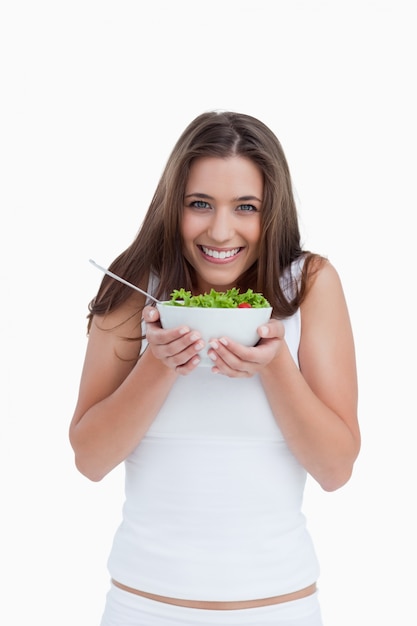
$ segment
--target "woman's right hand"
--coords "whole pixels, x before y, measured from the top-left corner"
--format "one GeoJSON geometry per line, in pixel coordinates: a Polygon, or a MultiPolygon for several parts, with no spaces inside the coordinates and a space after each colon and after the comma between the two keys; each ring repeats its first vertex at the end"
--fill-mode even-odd
{"type": "Polygon", "coordinates": [[[154,307],[150,306],[146,306],[143,311],[143,317],[146,324],[146,338],[153,355],[158,359],[163,362],[165,366],[176,371],[178,374],[187,375],[197,367],[200,361],[198,352],[204,348],[204,343],[199,332],[191,330],[188,326],[181,326],[174,329],[162,329],[160,322],[160,318],[158,310],[154,307]]]}

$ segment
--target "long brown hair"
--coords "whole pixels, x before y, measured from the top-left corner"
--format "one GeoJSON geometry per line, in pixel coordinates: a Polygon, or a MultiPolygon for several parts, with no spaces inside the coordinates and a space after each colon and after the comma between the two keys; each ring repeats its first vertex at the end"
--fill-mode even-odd
{"type": "MultiPolygon", "coordinates": [[[[264,191],[261,215],[261,236],[258,261],[239,279],[239,287],[263,293],[270,302],[277,317],[289,317],[298,308],[306,292],[307,276],[314,264],[310,262],[321,257],[302,250],[297,214],[288,165],[279,140],[265,124],[251,116],[233,112],[220,112],[214,111],[201,114],[190,123],[178,140],[168,160],[142,224],[132,244],[111,263],[109,269],[131,283],[140,285],[151,273],[156,275],[158,287],[154,295],[158,298],[166,298],[174,290],[182,287],[191,291],[195,282],[194,270],[183,256],[183,244],[181,236],[181,224],[186,184],[191,164],[197,158],[210,156],[224,158],[232,156],[248,157],[259,167],[264,179],[264,191]],[[290,300],[280,285],[280,278],[291,263],[303,255],[305,256],[303,275],[300,285],[294,284],[293,296],[290,300]]],[[[131,288],[105,276],[95,297],[89,304],[89,323],[94,315],[102,315],[119,306],[132,295],[131,288]]]]}

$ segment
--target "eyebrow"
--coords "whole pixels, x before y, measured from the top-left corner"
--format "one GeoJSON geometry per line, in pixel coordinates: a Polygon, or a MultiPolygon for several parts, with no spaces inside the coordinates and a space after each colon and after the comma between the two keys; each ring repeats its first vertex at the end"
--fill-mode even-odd
{"type": "MultiPolygon", "coordinates": [[[[213,200],[215,199],[211,196],[207,194],[198,192],[194,192],[186,195],[185,198],[196,197],[209,200],[213,200]]],[[[246,195],[248,196],[243,196],[234,198],[231,200],[236,201],[251,201],[256,200],[254,201],[262,202],[263,201],[259,198],[251,195],[246,195]]]]}

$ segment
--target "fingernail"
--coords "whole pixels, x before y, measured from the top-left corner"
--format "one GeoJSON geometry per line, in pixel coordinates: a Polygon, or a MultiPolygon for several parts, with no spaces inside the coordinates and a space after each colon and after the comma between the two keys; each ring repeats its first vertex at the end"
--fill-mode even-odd
{"type": "Polygon", "coordinates": [[[216,361],[217,359],[217,355],[215,353],[211,352],[208,354],[209,358],[213,361],[216,361]]]}
{"type": "Polygon", "coordinates": [[[195,333],[192,333],[191,337],[190,337],[192,341],[198,341],[196,340],[200,339],[200,335],[199,334],[194,332],[195,333]]]}
{"type": "Polygon", "coordinates": [[[179,329],[179,334],[182,335],[183,335],[190,331],[189,330],[187,327],[183,327],[179,329]]]}
{"type": "Polygon", "coordinates": [[[155,317],[156,313],[157,312],[153,309],[151,309],[150,311],[149,309],[148,316],[151,320],[152,319],[155,317]]]}
{"type": "Polygon", "coordinates": [[[197,351],[201,350],[204,346],[204,342],[201,341],[195,344],[194,345],[195,350],[197,351]]]}
{"type": "Polygon", "coordinates": [[[260,330],[260,334],[263,336],[267,336],[269,334],[269,330],[267,326],[261,326],[259,330],[260,330]]]}
{"type": "Polygon", "coordinates": [[[219,347],[217,341],[213,340],[208,344],[214,349],[217,349],[219,347]]]}
{"type": "Polygon", "coordinates": [[[220,341],[224,346],[227,346],[228,344],[227,340],[225,338],[221,338],[220,341]]]}

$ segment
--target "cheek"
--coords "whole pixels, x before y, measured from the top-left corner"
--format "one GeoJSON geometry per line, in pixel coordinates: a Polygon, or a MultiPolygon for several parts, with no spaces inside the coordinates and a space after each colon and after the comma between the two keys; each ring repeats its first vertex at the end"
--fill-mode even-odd
{"type": "Polygon", "coordinates": [[[186,239],[191,237],[194,229],[193,224],[193,220],[191,216],[186,212],[183,215],[181,223],[181,233],[183,238],[186,239]]]}
{"type": "Polygon", "coordinates": [[[189,215],[183,218],[181,226],[181,233],[184,247],[192,247],[195,240],[201,233],[205,229],[205,224],[203,220],[199,219],[199,216],[189,215]]]}
{"type": "Polygon", "coordinates": [[[248,233],[247,241],[250,247],[250,257],[251,263],[258,259],[260,254],[261,240],[261,229],[257,226],[253,226],[250,233],[248,233]]]}
{"type": "Polygon", "coordinates": [[[255,223],[257,224],[252,224],[251,228],[248,230],[247,235],[247,241],[251,244],[257,247],[260,243],[261,233],[261,226],[260,222],[255,223]]]}
{"type": "Polygon", "coordinates": [[[183,243],[185,246],[190,237],[189,230],[189,221],[183,218],[180,228],[180,232],[183,243]]]}
{"type": "Polygon", "coordinates": [[[189,254],[186,253],[189,252],[193,249],[194,245],[194,240],[197,233],[195,227],[193,220],[187,219],[183,219],[181,226],[180,231],[182,242],[182,248],[184,256],[189,260],[189,254]]]}

